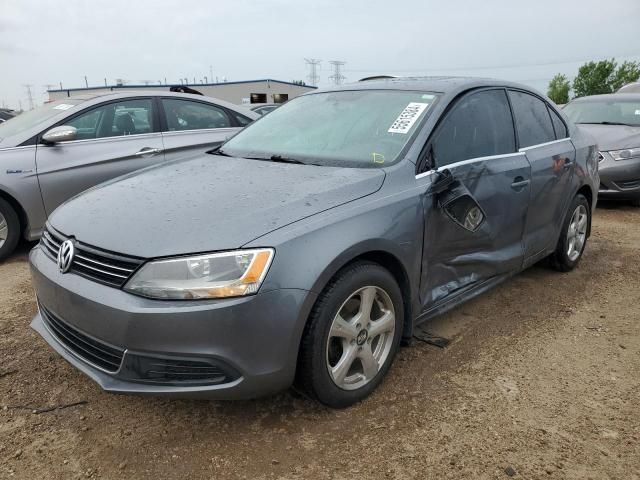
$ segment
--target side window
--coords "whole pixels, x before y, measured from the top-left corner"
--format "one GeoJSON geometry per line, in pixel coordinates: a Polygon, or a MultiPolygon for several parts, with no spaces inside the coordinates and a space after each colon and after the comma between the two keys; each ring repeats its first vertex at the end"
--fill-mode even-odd
{"type": "Polygon", "coordinates": [[[569,137],[566,126],[562,120],[556,112],[550,107],[549,110],[551,117],[556,137],[556,139],[561,139],[569,137]]]}
{"type": "Polygon", "coordinates": [[[76,139],[80,140],[149,133],[154,132],[153,120],[152,99],[132,99],[102,105],[83,113],[64,123],[74,127],[79,131],[76,139]]]}
{"type": "Polygon", "coordinates": [[[239,125],[243,127],[254,121],[249,118],[236,112],[232,112],[238,124],[239,125]]]}
{"type": "Polygon", "coordinates": [[[521,148],[553,141],[556,139],[550,115],[545,102],[530,94],[517,91],[509,91],[510,98],[514,113],[519,142],[519,147],[521,148]]]}
{"type": "Polygon", "coordinates": [[[232,126],[230,119],[224,110],[213,105],[194,101],[178,99],[171,99],[165,98],[162,99],[167,125],[168,131],[180,131],[219,128],[227,128],[232,126]]]}
{"type": "Polygon", "coordinates": [[[469,159],[488,156],[511,153],[515,152],[515,138],[512,118],[505,90],[489,90],[470,94],[458,102],[444,120],[431,143],[433,158],[437,166],[442,166],[469,159]]]}

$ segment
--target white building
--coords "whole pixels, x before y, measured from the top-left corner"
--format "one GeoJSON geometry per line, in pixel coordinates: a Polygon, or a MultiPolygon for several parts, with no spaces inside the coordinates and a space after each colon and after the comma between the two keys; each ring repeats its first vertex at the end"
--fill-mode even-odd
{"type": "Polygon", "coordinates": [[[163,91],[168,90],[172,87],[187,87],[196,90],[204,95],[227,101],[236,104],[267,103],[281,103],[317,88],[312,86],[301,85],[284,81],[269,79],[260,80],[236,81],[217,83],[178,85],[115,85],[100,87],[58,89],[48,90],[49,100],[52,101],[88,93],[104,93],[114,91],[139,90],[146,90],[163,91]]]}

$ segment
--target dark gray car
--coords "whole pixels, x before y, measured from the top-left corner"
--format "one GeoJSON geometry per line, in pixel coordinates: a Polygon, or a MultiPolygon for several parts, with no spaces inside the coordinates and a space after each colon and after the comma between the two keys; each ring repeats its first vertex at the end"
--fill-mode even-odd
{"type": "Polygon", "coordinates": [[[587,131],[597,140],[600,162],[599,169],[601,178],[599,198],[630,200],[635,206],[640,206],[640,93],[618,93],[583,97],[572,101],[564,107],[564,111],[570,119],[587,131]]]}
{"type": "Polygon", "coordinates": [[[0,124],[0,261],[12,252],[21,236],[28,240],[39,239],[47,216],[64,201],[97,184],[123,174],[164,161],[182,157],[193,152],[202,152],[220,144],[247,124],[260,116],[247,109],[204,96],[165,92],[130,92],[96,95],[83,95],[49,103],[0,124]]]}
{"type": "Polygon", "coordinates": [[[369,395],[386,375],[402,339],[411,338],[414,326],[488,289],[545,257],[561,272],[575,268],[585,247],[598,188],[597,157],[594,140],[579,131],[544,97],[520,85],[487,80],[442,78],[369,81],[298,97],[249,126],[213,154],[164,165],[94,189],[66,203],[52,214],[42,241],[29,255],[40,310],[32,325],[56,351],[108,391],[231,399],[253,397],[280,391],[296,381],[299,388],[333,408],[347,406],[369,395]]]}

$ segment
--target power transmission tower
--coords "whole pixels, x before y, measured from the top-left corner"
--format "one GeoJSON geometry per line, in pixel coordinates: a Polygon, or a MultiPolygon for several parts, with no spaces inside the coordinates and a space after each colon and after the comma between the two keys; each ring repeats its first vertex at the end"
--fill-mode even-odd
{"type": "Polygon", "coordinates": [[[309,73],[307,77],[309,84],[316,87],[320,77],[316,70],[320,67],[321,59],[305,58],[305,62],[309,67],[309,73]]]}
{"type": "Polygon", "coordinates": [[[33,110],[34,106],[34,102],[31,88],[34,86],[30,84],[25,84],[24,87],[26,89],[28,102],[29,106],[29,110],[33,110]]]}
{"type": "Polygon", "coordinates": [[[337,61],[329,61],[333,68],[334,74],[328,78],[336,85],[341,85],[346,78],[342,73],[342,67],[347,63],[343,61],[337,61]]]}

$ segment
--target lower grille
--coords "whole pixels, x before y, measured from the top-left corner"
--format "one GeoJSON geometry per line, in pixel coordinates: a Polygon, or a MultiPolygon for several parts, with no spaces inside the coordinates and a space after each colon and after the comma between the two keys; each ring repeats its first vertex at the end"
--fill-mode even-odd
{"type": "Polygon", "coordinates": [[[81,332],[58,317],[39,303],[40,314],[43,320],[49,330],[57,339],[64,346],[78,356],[90,363],[108,372],[113,373],[118,370],[122,362],[124,350],[94,339],[81,332]]]}
{"type": "MultiPolygon", "coordinates": [[[[123,286],[137,268],[144,262],[142,258],[126,256],[99,249],[76,241],[74,244],[76,252],[69,272],[80,275],[100,283],[119,288],[123,286]]],[[[46,224],[41,240],[44,252],[56,262],[61,243],[70,239],[46,224]]]]}

